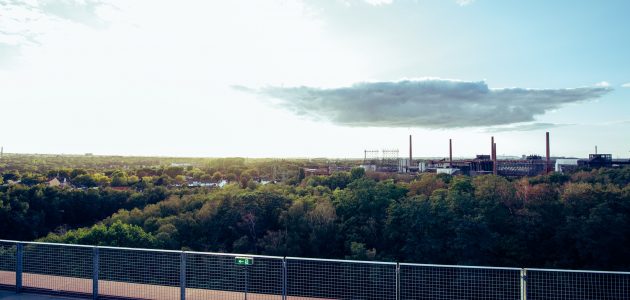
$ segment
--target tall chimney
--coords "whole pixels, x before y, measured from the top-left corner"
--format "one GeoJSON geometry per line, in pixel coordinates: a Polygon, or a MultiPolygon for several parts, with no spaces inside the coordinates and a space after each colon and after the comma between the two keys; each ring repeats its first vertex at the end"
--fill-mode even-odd
{"type": "Polygon", "coordinates": [[[452,150],[452,139],[449,139],[449,167],[453,167],[452,150]]]}
{"type": "Polygon", "coordinates": [[[546,173],[549,173],[550,171],[550,147],[549,136],[549,132],[546,132],[546,173]]]}
{"type": "Polygon", "coordinates": [[[494,175],[498,175],[497,166],[497,162],[496,147],[496,143],[493,142],[492,145],[492,155],[493,169],[493,173],[494,175]]]}
{"type": "Polygon", "coordinates": [[[412,159],[413,158],[412,151],[412,135],[409,135],[409,156],[408,167],[408,171],[409,173],[413,164],[412,159]]]}
{"type": "Polygon", "coordinates": [[[491,149],[490,158],[493,162],[494,160],[494,136],[492,136],[491,139],[491,149]]]}
{"type": "Polygon", "coordinates": [[[494,136],[491,136],[491,146],[490,159],[492,162],[492,173],[496,175],[495,168],[496,167],[494,167],[496,163],[495,160],[495,149],[494,136]]]}
{"type": "Polygon", "coordinates": [[[595,154],[597,154],[598,148],[597,150],[597,145],[595,145],[595,154]]]}

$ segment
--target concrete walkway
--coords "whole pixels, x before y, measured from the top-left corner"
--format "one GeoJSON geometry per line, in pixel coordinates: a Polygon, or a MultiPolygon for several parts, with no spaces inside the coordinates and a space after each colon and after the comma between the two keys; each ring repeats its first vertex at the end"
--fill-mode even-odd
{"type": "Polygon", "coordinates": [[[0,291],[0,299],[5,300],[69,300],[73,299],[75,300],[79,298],[72,298],[55,296],[41,295],[24,293],[16,294],[17,293],[1,290],[0,291]]]}

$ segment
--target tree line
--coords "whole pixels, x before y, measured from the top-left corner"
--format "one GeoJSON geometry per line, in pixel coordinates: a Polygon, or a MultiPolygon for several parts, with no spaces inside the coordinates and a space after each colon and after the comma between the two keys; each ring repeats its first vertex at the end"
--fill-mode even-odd
{"type": "Polygon", "coordinates": [[[513,180],[491,175],[476,177],[422,174],[410,182],[383,178],[356,168],[349,172],[338,172],[328,176],[309,176],[294,185],[284,184],[253,185],[243,186],[236,184],[202,193],[171,195],[167,200],[137,208],[120,210],[94,226],[46,236],[44,241],[95,244],[103,244],[259,254],[449,264],[630,270],[630,206],[630,168],[580,171],[570,175],[556,174],[513,180]]]}
{"type": "Polygon", "coordinates": [[[63,233],[69,229],[93,225],[121,209],[129,209],[141,207],[159,202],[167,198],[169,193],[164,187],[157,187],[149,188],[139,192],[131,191],[120,191],[109,189],[66,189],[39,185],[30,187],[23,185],[0,186],[0,239],[32,240],[44,236],[51,232],[63,233]]]}
{"type": "Polygon", "coordinates": [[[67,181],[74,186],[79,188],[102,187],[126,187],[143,188],[148,185],[158,185],[162,186],[181,185],[195,181],[208,183],[221,181],[238,182],[244,187],[252,181],[282,181],[297,185],[301,180],[299,172],[306,168],[327,169],[331,166],[347,168],[359,162],[350,160],[306,159],[248,159],[236,157],[232,158],[187,158],[102,156],[6,154],[0,161],[0,185],[15,182],[30,186],[45,183],[54,178],[67,181]]]}

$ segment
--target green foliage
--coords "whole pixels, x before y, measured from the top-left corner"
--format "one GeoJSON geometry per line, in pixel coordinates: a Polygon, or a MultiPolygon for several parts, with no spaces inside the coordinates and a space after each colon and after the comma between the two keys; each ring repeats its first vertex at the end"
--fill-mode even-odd
{"type": "Polygon", "coordinates": [[[31,240],[45,235],[50,232],[58,229],[73,228],[90,225],[104,218],[121,209],[130,209],[161,201],[167,197],[167,191],[161,188],[147,189],[142,192],[120,191],[115,191],[107,189],[95,190],[62,189],[53,187],[13,185],[11,186],[0,187],[0,238],[22,240],[31,240]]]}
{"type": "Polygon", "coordinates": [[[63,243],[92,245],[129,247],[142,247],[159,248],[161,244],[158,239],[152,235],[144,231],[141,227],[123,223],[119,221],[108,226],[103,224],[95,225],[90,228],[83,228],[67,232],[63,234],[50,234],[44,238],[39,240],[45,242],[63,243]]]}
{"type": "Polygon", "coordinates": [[[351,180],[356,180],[361,178],[365,176],[365,169],[358,167],[354,167],[356,168],[352,168],[350,174],[351,172],[351,180]]]}
{"type": "Polygon", "coordinates": [[[115,187],[119,187],[126,186],[129,184],[129,179],[126,173],[121,171],[115,171],[111,176],[111,186],[115,187]]]}
{"type": "Polygon", "coordinates": [[[61,163],[65,158],[46,158],[34,163],[21,156],[14,164],[20,168],[1,170],[3,181],[28,178],[28,184],[0,185],[0,238],[34,239],[53,231],[58,233],[46,236],[45,241],[263,254],[311,257],[390,260],[429,263],[630,270],[630,169],[581,170],[570,175],[554,174],[513,180],[491,175],[470,177],[441,174],[422,174],[414,178],[352,169],[348,172],[335,172],[328,176],[308,176],[299,182],[301,169],[321,166],[324,162],[296,160],[194,159],[161,159],[154,161],[140,159],[100,158],[99,165],[83,158],[76,158],[71,168],[61,163]],[[226,178],[232,183],[222,188],[191,189],[184,184],[191,178],[216,182],[226,178]],[[42,177],[48,180],[54,177],[66,178],[82,189],[44,187],[42,177]],[[259,184],[260,179],[285,181],[279,184],[259,184]],[[174,163],[193,163],[185,167],[170,167],[174,163]],[[119,186],[131,190],[115,191],[119,186]]]}

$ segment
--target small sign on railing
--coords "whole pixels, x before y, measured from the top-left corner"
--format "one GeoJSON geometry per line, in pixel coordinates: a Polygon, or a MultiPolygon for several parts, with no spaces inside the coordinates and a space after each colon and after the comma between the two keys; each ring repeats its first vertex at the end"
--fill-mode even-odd
{"type": "Polygon", "coordinates": [[[254,261],[253,257],[235,257],[235,264],[238,265],[245,265],[243,266],[253,265],[254,261]]]}

